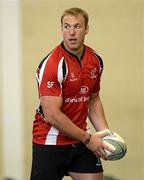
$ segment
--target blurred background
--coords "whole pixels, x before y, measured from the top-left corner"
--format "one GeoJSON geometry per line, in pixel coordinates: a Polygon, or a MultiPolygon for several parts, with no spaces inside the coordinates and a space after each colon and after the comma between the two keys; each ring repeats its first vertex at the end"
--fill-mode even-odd
{"type": "MultiPolygon", "coordinates": [[[[143,139],[144,135],[144,0],[86,0],[0,0],[0,103],[0,180],[28,180],[30,175],[32,143],[32,123],[35,111],[39,103],[38,98],[37,87],[35,77],[36,68],[43,57],[49,53],[55,46],[61,42],[60,21],[60,17],[64,9],[72,7],[78,7],[82,8],[88,12],[90,19],[89,23],[90,27],[90,31],[86,38],[85,43],[94,48],[101,56],[104,62],[104,70],[101,83],[101,95],[106,115],[110,128],[120,134],[126,141],[128,148],[127,154],[122,160],[111,162],[103,162],[106,176],[111,176],[119,180],[142,180],[144,176],[144,143],[143,139]]],[[[71,179],[65,176],[65,180],[71,179]]]]}

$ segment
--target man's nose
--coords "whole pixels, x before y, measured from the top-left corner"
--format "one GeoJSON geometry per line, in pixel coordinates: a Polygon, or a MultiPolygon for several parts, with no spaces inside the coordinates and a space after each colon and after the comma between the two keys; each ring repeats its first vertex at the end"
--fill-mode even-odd
{"type": "Polygon", "coordinates": [[[71,26],[70,29],[70,35],[74,35],[75,33],[75,27],[71,26]]]}

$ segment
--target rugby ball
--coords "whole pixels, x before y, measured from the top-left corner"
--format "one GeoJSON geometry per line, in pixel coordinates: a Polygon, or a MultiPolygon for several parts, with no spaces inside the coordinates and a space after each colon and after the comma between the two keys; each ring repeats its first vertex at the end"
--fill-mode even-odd
{"type": "Polygon", "coordinates": [[[114,152],[111,152],[105,149],[105,151],[108,157],[108,161],[109,160],[113,161],[118,160],[124,157],[127,151],[127,147],[125,142],[123,138],[118,134],[115,132],[109,131],[107,137],[106,135],[103,139],[103,142],[110,147],[113,151],[114,152]]]}

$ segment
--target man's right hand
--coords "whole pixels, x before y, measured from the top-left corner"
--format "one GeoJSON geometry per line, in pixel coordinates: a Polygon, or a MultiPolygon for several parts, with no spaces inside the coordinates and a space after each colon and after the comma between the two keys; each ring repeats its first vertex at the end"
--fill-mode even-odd
{"type": "Polygon", "coordinates": [[[106,153],[104,149],[105,149],[112,152],[113,150],[103,142],[102,138],[103,138],[109,134],[108,131],[104,130],[105,131],[100,131],[92,135],[91,136],[90,140],[88,144],[86,144],[86,147],[91,150],[94,154],[100,157],[105,160],[108,160],[107,154],[106,153]]]}

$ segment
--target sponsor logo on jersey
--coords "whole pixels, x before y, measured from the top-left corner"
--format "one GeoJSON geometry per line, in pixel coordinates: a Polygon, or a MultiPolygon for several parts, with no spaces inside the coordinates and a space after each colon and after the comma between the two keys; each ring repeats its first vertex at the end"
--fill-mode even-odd
{"type": "Polygon", "coordinates": [[[54,84],[54,82],[52,81],[48,81],[47,83],[47,87],[50,88],[52,88],[54,84]]]}
{"type": "Polygon", "coordinates": [[[79,93],[82,94],[87,94],[89,92],[89,88],[86,86],[81,86],[80,91],[79,93]]]}
{"type": "Polygon", "coordinates": [[[86,97],[85,96],[83,97],[84,96],[77,98],[67,98],[64,100],[66,104],[67,103],[76,103],[85,102],[89,101],[90,96],[86,97]]]}
{"type": "Polygon", "coordinates": [[[97,76],[97,71],[95,67],[91,70],[91,78],[96,78],[97,76]]]}

